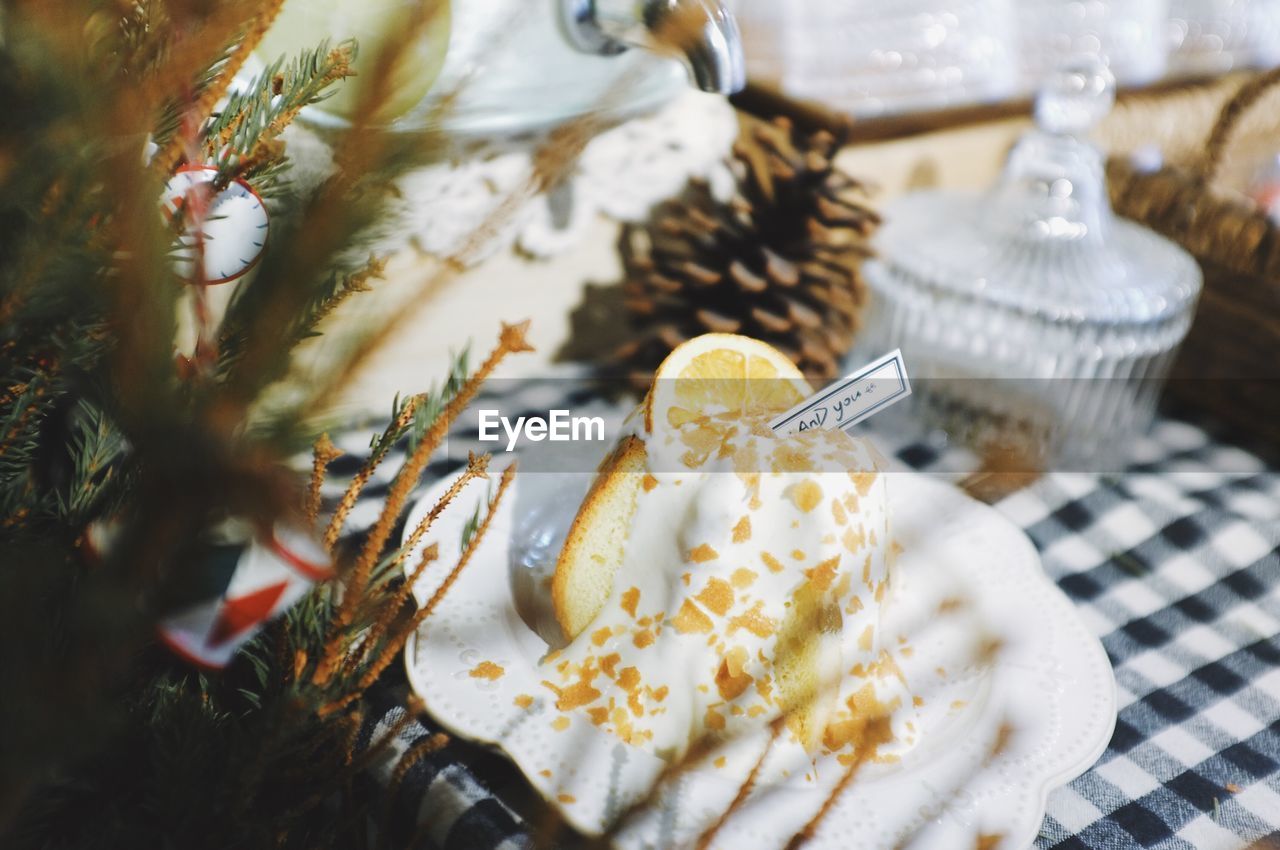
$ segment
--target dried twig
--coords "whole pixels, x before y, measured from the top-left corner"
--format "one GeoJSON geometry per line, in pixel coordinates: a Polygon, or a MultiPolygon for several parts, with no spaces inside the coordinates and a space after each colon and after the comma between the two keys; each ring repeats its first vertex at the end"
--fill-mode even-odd
{"type": "Polygon", "coordinates": [[[512,465],[504,471],[496,493],[490,502],[484,519],[464,550],[453,569],[428,601],[388,642],[378,656],[368,666],[354,687],[339,699],[322,707],[319,711],[321,717],[346,707],[357,699],[370,687],[393,660],[409,637],[430,616],[469,563],[472,556],[485,535],[506,491],[514,478],[516,466],[512,465]]]}
{"type": "MultiPolygon", "coordinates": [[[[332,637],[312,679],[316,685],[324,685],[337,668],[338,661],[346,646],[345,628],[350,624],[365,591],[371,574],[397,520],[431,455],[443,440],[454,420],[468,404],[491,373],[509,354],[532,350],[525,340],[528,321],[514,325],[503,325],[498,344],[477,371],[470,376],[436,419],[400,469],[390,489],[383,510],[371,531],[351,572],[340,607],[334,617],[332,637]]],[[[504,473],[504,488],[507,477],[504,473]]]]}
{"type": "Polygon", "coordinates": [[[313,457],[312,474],[309,485],[306,507],[306,517],[310,526],[314,526],[318,516],[321,504],[321,491],[327,466],[343,453],[331,442],[328,434],[324,433],[316,440],[313,450],[313,457]]]}
{"type": "Polygon", "coordinates": [[[720,815],[699,837],[696,843],[696,850],[707,850],[722,827],[728,820],[746,801],[754,789],[760,772],[785,724],[784,718],[777,718],[770,726],[768,739],[761,754],[740,786],[735,796],[728,806],[720,815]]]}

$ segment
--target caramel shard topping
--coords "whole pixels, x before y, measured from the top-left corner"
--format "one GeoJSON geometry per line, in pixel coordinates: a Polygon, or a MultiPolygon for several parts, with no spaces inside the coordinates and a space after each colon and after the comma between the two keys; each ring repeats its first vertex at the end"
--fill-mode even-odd
{"type": "Polygon", "coordinates": [[[559,716],[552,723],[552,728],[556,731],[564,731],[570,726],[570,719],[566,716],[559,716]]]}
{"type": "MultiPolygon", "coordinates": [[[[823,744],[830,752],[837,752],[853,744],[852,756],[866,758],[867,750],[891,740],[891,728],[885,710],[869,706],[865,708],[852,709],[852,716],[846,715],[841,719],[829,724],[823,735],[823,744]]],[[[868,697],[857,695],[850,698],[850,703],[861,702],[868,697]]],[[[864,691],[872,686],[864,686],[864,691]]],[[[870,699],[874,700],[873,694],[870,699]]]]}
{"type": "Polygon", "coordinates": [[[633,639],[633,643],[638,649],[643,649],[651,645],[655,642],[655,634],[650,630],[646,629],[636,633],[633,639]]]}
{"type": "Polygon", "coordinates": [[[623,593],[621,599],[621,606],[631,617],[635,618],[638,603],[640,596],[640,590],[636,587],[632,587],[623,593]]]}
{"type": "Polygon", "coordinates": [[[729,619],[729,632],[731,636],[739,628],[744,629],[759,637],[764,638],[772,636],[776,630],[777,625],[775,620],[762,613],[763,601],[757,601],[749,610],[729,619]]]}
{"type": "Polygon", "coordinates": [[[667,416],[668,424],[677,429],[688,423],[697,420],[698,415],[677,406],[673,406],[668,409],[667,416]]]}
{"type": "Polygon", "coordinates": [[[861,597],[855,595],[851,599],[849,604],[846,608],[846,613],[852,614],[856,614],[864,609],[864,604],[861,597]]]}
{"type": "Polygon", "coordinates": [[[566,794],[558,794],[557,797],[558,801],[564,804],[571,804],[576,802],[576,798],[572,795],[566,794]]]}
{"type": "Polygon", "coordinates": [[[913,696],[913,705],[918,708],[924,706],[924,699],[919,696],[913,696]]]}
{"type": "Polygon", "coordinates": [[[538,772],[540,775],[547,778],[551,778],[552,774],[550,770],[545,769],[538,772]]]}
{"type": "Polygon", "coordinates": [[[811,471],[812,465],[808,453],[793,441],[786,441],[778,445],[774,450],[771,457],[771,471],[775,473],[792,472],[802,472],[811,471]]]}
{"type": "Polygon", "coordinates": [[[744,589],[750,586],[758,577],[758,573],[746,568],[739,568],[731,574],[730,581],[735,589],[744,589]]]}
{"type": "Polygon", "coordinates": [[[755,687],[758,694],[766,704],[772,704],[772,678],[768,675],[763,675],[755,680],[755,687]]]}
{"type": "Polygon", "coordinates": [[[483,661],[468,672],[471,678],[486,679],[490,681],[494,681],[502,677],[505,672],[504,668],[489,661],[483,661]]]}
{"type": "Polygon", "coordinates": [[[691,550],[688,554],[687,559],[696,563],[704,563],[719,558],[718,554],[716,550],[706,543],[703,543],[691,550]]]}
{"type": "Polygon", "coordinates": [[[858,638],[858,648],[863,651],[870,651],[872,647],[874,635],[874,626],[868,625],[858,638]]]}
{"type": "Polygon", "coordinates": [[[791,557],[797,561],[801,561],[805,559],[805,555],[804,550],[796,549],[791,552],[791,557]]]}
{"type": "Polygon", "coordinates": [[[725,717],[719,713],[716,705],[707,706],[704,719],[704,724],[706,728],[712,731],[720,731],[724,730],[726,723],[725,717]]]}
{"type": "Polygon", "coordinates": [[[823,494],[821,487],[810,478],[803,481],[793,484],[786,488],[785,493],[799,511],[806,513],[811,511],[821,502],[823,494]]]}
{"type": "Polygon", "coordinates": [[[903,685],[907,685],[905,675],[891,654],[886,649],[881,649],[877,662],[877,664],[882,671],[882,675],[891,674],[900,681],[903,685]]]}
{"type": "Polygon", "coordinates": [[[756,718],[762,716],[767,712],[767,708],[762,705],[752,705],[747,711],[747,716],[750,718],[756,718]]]}
{"type": "Polygon", "coordinates": [[[600,726],[608,722],[609,710],[605,707],[594,707],[586,709],[589,718],[594,725],[600,726]]]}
{"type": "Polygon", "coordinates": [[[831,503],[833,516],[837,525],[845,525],[848,521],[848,514],[837,499],[833,499],[831,503]]]}
{"type": "Polygon", "coordinates": [[[603,646],[611,635],[611,631],[609,627],[604,627],[591,634],[591,640],[594,645],[598,647],[603,646]]]}
{"type": "Polygon", "coordinates": [[[724,616],[732,606],[734,601],[734,595],[731,585],[722,578],[711,578],[701,592],[694,597],[711,611],[720,616],[724,616]]]}
{"type": "Polygon", "coordinates": [[[588,656],[585,660],[579,672],[580,678],[585,681],[590,682],[599,674],[598,661],[595,656],[588,656]]]}
{"type": "Polygon", "coordinates": [[[753,682],[753,677],[745,672],[744,667],[749,657],[747,651],[743,647],[737,646],[727,652],[715,677],[717,688],[722,698],[727,701],[732,701],[744,692],[753,682]]]}
{"type": "Polygon", "coordinates": [[[741,517],[732,530],[732,542],[737,543],[747,542],[750,539],[752,530],[749,516],[745,515],[741,517]]]}
{"type": "MultiPolygon", "coordinates": [[[[685,466],[691,469],[696,469],[703,465],[708,458],[709,453],[697,453],[692,450],[690,450],[681,455],[681,461],[685,466]]],[[[680,482],[675,482],[678,486],[680,482]]]]}
{"type": "Polygon", "coordinates": [[[633,691],[639,683],[640,677],[637,667],[625,667],[620,672],[617,681],[619,687],[628,692],[633,691]]]}
{"type": "Polygon", "coordinates": [[[713,627],[713,623],[707,615],[686,599],[682,603],[681,607],[672,621],[675,628],[682,634],[697,633],[710,633],[713,627]]]}
{"type": "Polygon", "coordinates": [[[515,705],[523,709],[527,709],[531,707],[535,699],[530,694],[520,694],[515,697],[513,701],[515,705]]]}
{"type": "Polygon", "coordinates": [[[715,759],[713,763],[715,767],[719,769],[724,768],[727,762],[727,758],[724,756],[720,756],[715,759]]]}
{"type": "Polygon", "coordinates": [[[725,436],[723,429],[708,419],[702,418],[693,428],[681,428],[679,436],[681,442],[689,448],[702,453],[707,453],[719,447],[724,440],[725,436]]]}
{"type": "Polygon", "coordinates": [[[749,510],[758,510],[763,504],[759,494],[760,490],[760,473],[752,472],[754,473],[744,473],[740,475],[747,490],[749,499],[748,504],[749,510]]]}
{"type": "Polygon", "coordinates": [[[683,583],[686,587],[690,585],[691,579],[691,573],[685,573],[681,575],[681,579],[683,583]]]}
{"type": "Polygon", "coordinates": [[[652,691],[651,695],[653,700],[660,703],[663,702],[669,693],[669,686],[664,685],[652,691]]]}
{"type": "Polygon", "coordinates": [[[649,492],[658,486],[658,480],[652,474],[646,473],[642,479],[642,486],[645,492],[649,492]]]}
{"type": "Polygon", "coordinates": [[[607,676],[612,679],[616,678],[615,666],[621,660],[620,653],[612,653],[600,659],[600,669],[607,676]]]}
{"type": "Polygon", "coordinates": [[[769,570],[774,573],[781,573],[785,567],[774,556],[767,552],[761,551],[761,559],[769,570]]]}
{"type": "Polygon", "coordinates": [[[875,482],[877,475],[875,472],[848,472],[849,476],[854,484],[859,496],[866,496],[875,482]]]}
{"type": "Polygon", "coordinates": [[[834,582],[841,556],[837,555],[805,571],[806,577],[818,591],[824,592],[830,588],[834,582]]]}
{"type": "Polygon", "coordinates": [[[638,691],[632,691],[629,695],[626,703],[636,718],[644,716],[644,709],[640,699],[640,695],[638,691]]]}
{"type": "Polygon", "coordinates": [[[866,542],[866,537],[865,530],[859,525],[851,525],[844,533],[842,537],[842,543],[849,552],[855,554],[861,550],[866,542]]]}
{"type": "Polygon", "coordinates": [[[589,682],[580,681],[563,689],[556,703],[556,707],[563,712],[591,703],[601,695],[600,691],[593,687],[589,682]]]}

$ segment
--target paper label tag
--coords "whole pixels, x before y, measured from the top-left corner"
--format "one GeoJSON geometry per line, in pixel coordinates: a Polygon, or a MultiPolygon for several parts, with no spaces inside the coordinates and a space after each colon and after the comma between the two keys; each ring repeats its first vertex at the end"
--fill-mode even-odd
{"type": "Polygon", "coordinates": [[[847,429],[911,394],[910,384],[900,350],[894,350],[814,395],[773,420],[770,424],[774,431],[782,435],[816,429],[847,429]]]}

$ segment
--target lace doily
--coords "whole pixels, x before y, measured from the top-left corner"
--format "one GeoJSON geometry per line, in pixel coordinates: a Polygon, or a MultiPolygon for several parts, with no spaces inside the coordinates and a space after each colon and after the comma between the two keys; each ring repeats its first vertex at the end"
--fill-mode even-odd
{"type": "MultiPolygon", "coordinates": [[[[441,163],[413,171],[401,179],[400,222],[382,247],[392,251],[411,244],[429,253],[473,264],[514,246],[536,257],[552,256],[577,242],[587,225],[598,213],[623,221],[641,220],[655,203],[676,195],[691,177],[706,179],[722,193],[733,181],[725,161],[739,129],[733,108],[721,97],[690,91],[653,114],[629,120],[597,136],[588,144],[569,177],[546,194],[529,196],[527,189],[533,173],[532,155],[537,139],[517,150],[499,141],[468,146],[475,153],[462,161],[441,163]],[[478,230],[496,224],[479,244],[474,244],[478,230]]],[[[311,190],[332,171],[332,151],[318,129],[293,124],[285,134],[293,164],[292,179],[299,190],[311,190]]]]}

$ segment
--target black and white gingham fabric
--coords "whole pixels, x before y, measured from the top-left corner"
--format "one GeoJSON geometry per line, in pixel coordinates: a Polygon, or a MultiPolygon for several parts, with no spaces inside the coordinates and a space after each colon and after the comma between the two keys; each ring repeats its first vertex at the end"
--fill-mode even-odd
{"type": "MultiPolygon", "coordinates": [[[[1040,551],[1045,567],[1102,641],[1117,674],[1120,713],[1114,738],[1093,770],[1051,794],[1037,847],[1088,850],[1151,848],[1170,850],[1231,850],[1251,845],[1280,848],[1280,473],[1245,452],[1223,445],[1192,425],[1163,419],[1139,448],[1137,463],[1121,474],[1053,473],[995,506],[1027,533],[1040,551]]],[[[532,846],[518,800],[526,794],[513,768],[496,755],[456,740],[433,750],[433,730],[415,722],[404,728],[384,759],[378,786],[405,845],[476,850],[532,846]],[[416,746],[419,756],[397,777],[389,766],[416,746]]],[[[357,532],[372,519],[397,465],[390,457],[368,487],[350,523],[357,532]]],[[[399,715],[391,692],[374,695],[365,741],[379,740],[399,715]]],[[[507,412],[544,412],[567,404],[563,398],[520,397],[512,386],[492,402],[507,412]]],[[[947,455],[915,444],[897,449],[897,458],[918,469],[946,470],[947,455]]],[[[424,483],[458,465],[475,443],[452,439],[447,456],[432,464],[424,483]]],[[[355,453],[337,464],[338,477],[357,468],[369,434],[353,435],[344,447],[355,453]]]]}

